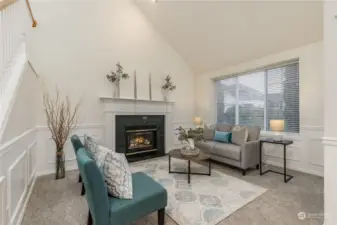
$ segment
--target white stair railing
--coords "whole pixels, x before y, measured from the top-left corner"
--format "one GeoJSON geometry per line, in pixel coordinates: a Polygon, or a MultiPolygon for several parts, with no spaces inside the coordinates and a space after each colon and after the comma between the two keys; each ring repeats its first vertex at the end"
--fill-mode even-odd
{"type": "Polygon", "coordinates": [[[29,25],[29,18],[25,0],[5,0],[2,1],[3,7],[0,12],[0,105],[4,97],[7,89],[11,79],[12,73],[18,72],[16,68],[22,61],[22,57],[26,54],[25,43],[25,34],[29,25]],[[7,1],[9,4],[3,4],[7,1]]]}
{"type": "Polygon", "coordinates": [[[0,137],[1,139],[4,126],[10,110],[13,97],[16,90],[23,70],[27,61],[25,41],[26,33],[30,26],[31,19],[30,19],[25,0],[0,0],[0,137]]]}

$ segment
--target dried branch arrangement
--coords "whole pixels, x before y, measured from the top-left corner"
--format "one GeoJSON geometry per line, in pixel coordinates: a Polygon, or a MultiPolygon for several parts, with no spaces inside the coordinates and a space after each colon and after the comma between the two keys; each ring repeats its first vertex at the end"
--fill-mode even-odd
{"type": "Polygon", "coordinates": [[[61,179],[65,177],[65,158],[63,149],[64,145],[72,131],[76,127],[77,123],[77,118],[78,110],[81,104],[81,100],[73,107],[67,95],[64,100],[60,96],[59,90],[56,88],[56,96],[53,100],[48,92],[44,92],[43,100],[44,108],[47,119],[47,124],[50,131],[53,139],[56,145],[56,179],[61,179]]]}

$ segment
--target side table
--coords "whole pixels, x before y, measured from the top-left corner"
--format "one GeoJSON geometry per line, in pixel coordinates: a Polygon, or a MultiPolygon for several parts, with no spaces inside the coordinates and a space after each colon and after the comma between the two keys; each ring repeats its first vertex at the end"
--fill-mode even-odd
{"type": "Polygon", "coordinates": [[[278,141],[270,139],[263,139],[265,140],[260,140],[260,174],[261,176],[269,172],[278,173],[276,174],[284,175],[284,182],[286,183],[292,179],[294,177],[292,176],[287,174],[286,161],[286,149],[288,145],[293,144],[293,141],[291,140],[286,140],[278,141]],[[279,171],[274,171],[269,169],[263,172],[262,169],[262,156],[263,150],[262,152],[263,143],[268,143],[272,144],[283,145],[283,153],[284,169],[284,173],[278,172],[279,171]]]}

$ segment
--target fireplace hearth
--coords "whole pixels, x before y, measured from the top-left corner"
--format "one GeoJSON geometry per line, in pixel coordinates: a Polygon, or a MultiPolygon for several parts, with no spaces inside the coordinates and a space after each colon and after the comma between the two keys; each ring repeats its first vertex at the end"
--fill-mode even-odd
{"type": "Polygon", "coordinates": [[[165,154],[165,116],[149,115],[116,115],[116,152],[124,153],[129,162],[132,161],[137,161],[150,158],[162,156],[165,154]]]}

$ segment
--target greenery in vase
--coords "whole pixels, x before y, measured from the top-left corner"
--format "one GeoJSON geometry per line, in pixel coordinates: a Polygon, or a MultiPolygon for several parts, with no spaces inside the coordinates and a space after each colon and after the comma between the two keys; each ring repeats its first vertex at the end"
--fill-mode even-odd
{"type": "Polygon", "coordinates": [[[170,75],[167,75],[164,80],[166,82],[162,85],[162,89],[166,91],[172,91],[176,89],[176,85],[173,85],[172,78],[170,75]]]}
{"type": "Polygon", "coordinates": [[[116,64],[117,68],[116,72],[111,71],[109,75],[108,73],[106,76],[108,80],[112,83],[116,83],[115,82],[119,83],[121,79],[128,79],[129,77],[129,75],[123,71],[123,67],[121,66],[119,62],[116,64]]]}
{"type": "Polygon", "coordinates": [[[180,126],[176,129],[178,132],[178,140],[182,143],[187,143],[189,138],[194,140],[194,142],[200,142],[204,140],[203,135],[203,128],[199,128],[191,129],[193,128],[185,129],[180,126]]]}

